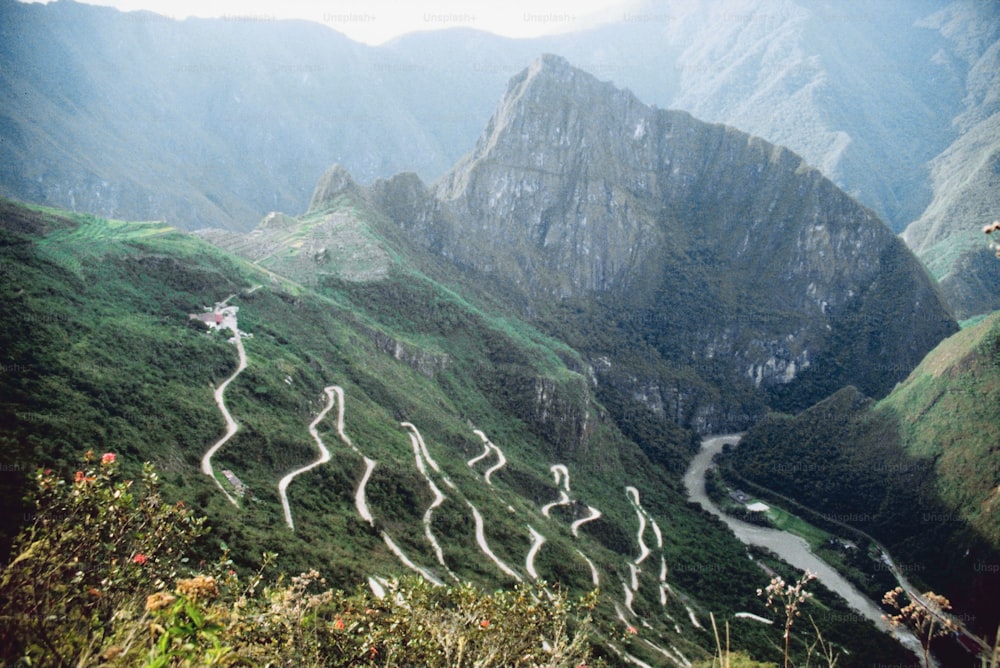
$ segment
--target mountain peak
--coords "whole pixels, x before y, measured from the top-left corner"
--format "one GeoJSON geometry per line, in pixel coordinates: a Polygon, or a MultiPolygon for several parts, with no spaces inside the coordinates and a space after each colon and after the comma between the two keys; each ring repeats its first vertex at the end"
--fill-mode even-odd
{"type": "MultiPolygon", "coordinates": [[[[454,229],[412,230],[445,256],[491,275],[530,301],[568,300],[613,295],[627,319],[643,310],[651,323],[678,314],[711,325],[664,344],[670,355],[714,360],[723,350],[757,387],[789,384],[808,368],[813,376],[834,372],[819,368],[838,356],[838,333],[879,302],[879,319],[895,320],[899,337],[869,341],[887,367],[907,369],[955,326],[933,285],[899,240],[880,221],[792,151],[723,125],[702,122],[684,112],[658,109],[643,104],[633,94],[575,68],[562,58],[543,55],[513,79],[475,148],[435,188],[454,229]],[[750,326],[735,326],[730,321],[734,308],[749,313],[750,326]],[[897,295],[886,291],[888,285],[900,285],[897,295]]],[[[899,377],[862,378],[853,371],[836,382],[852,382],[870,394],[884,394],[899,377]]]]}
{"type": "Polygon", "coordinates": [[[361,189],[347,170],[339,164],[333,164],[323,175],[316,186],[309,207],[309,212],[319,211],[329,206],[338,196],[349,194],[361,196],[361,189]]]}

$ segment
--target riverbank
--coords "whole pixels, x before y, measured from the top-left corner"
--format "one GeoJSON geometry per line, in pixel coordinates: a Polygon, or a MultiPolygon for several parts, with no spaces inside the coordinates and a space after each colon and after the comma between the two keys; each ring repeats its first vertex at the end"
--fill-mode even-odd
{"type": "Polygon", "coordinates": [[[741,434],[709,436],[703,440],[701,449],[691,461],[685,474],[683,480],[688,499],[722,520],[733,532],[740,541],[746,544],[766,548],[797,569],[814,573],[819,581],[846,601],[849,606],[880,629],[891,634],[905,647],[919,656],[922,652],[919,641],[910,633],[893,628],[883,619],[881,607],[861,592],[830,565],[815,554],[805,539],[783,530],[759,526],[738,520],[722,512],[705,492],[705,478],[714,458],[726,444],[735,445],[739,443],[741,434]]]}

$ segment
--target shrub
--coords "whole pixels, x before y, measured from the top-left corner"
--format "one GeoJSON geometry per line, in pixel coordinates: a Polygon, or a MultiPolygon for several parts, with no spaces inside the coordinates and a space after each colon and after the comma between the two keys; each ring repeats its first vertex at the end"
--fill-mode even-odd
{"type": "Polygon", "coordinates": [[[35,474],[34,504],[36,509],[32,523],[23,530],[14,543],[13,558],[0,579],[0,656],[10,664],[25,658],[32,665],[67,665],[85,660],[101,648],[115,623],[136,616],[136,592],[162,590],[179,574],[184,550],[205,531],[203,518],[194,518],[182,504],[170,505],[160,497],[158,477],[149,463],[143,467],[141,491],[133,490],[133,482],[116,481],[119,463],[111,452],[98,458],[90,451],[70,482],[45,469],[35,474]]]}
{"type": "Polygon", "coordinates": [[[487,594],[471,586],[434,587],[421,580],[386,582],[378,597],[361,586],[352,594],[329,590],[317,570],[265,583],[264,572],[275,555],[266,555],[261,569],[245,583],[231,568],[226,552],[208,572],[190,572],[183,551],[206,531],[204,518],[193,518],[182,503],[166,504],[160,496],[157,475],[150,464],[144,465],[140,489],[133,491],[133,483],[117,481],[118,463],[111,453],[98,458],[87,452],[83,467],[67,482],[46,469],[36,474],[35,520],[16,540],[12,559],[0,579],[0,658],[7,665],[56,666],[386,666],[580,666],[589,657],[589,613],[596,601],[596,592],[577,602],[541,583],[487,594]]]}

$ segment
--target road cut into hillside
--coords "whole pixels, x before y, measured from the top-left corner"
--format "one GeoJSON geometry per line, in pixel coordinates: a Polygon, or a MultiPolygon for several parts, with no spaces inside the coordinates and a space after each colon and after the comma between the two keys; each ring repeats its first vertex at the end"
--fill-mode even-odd
{"type": "Polygon", "coordinates": [[[637,565],[642,563],[651,553],[643,538],[647,524],[646,514],[641,506],[639,494],[638,490],[634,487],[626,487],[626,492],[638,517],[639,523],[639,527],[637,533],[637,537],[640,553],[634,563],[637,565]]]}
{"type": "Polygon", "coordinates": [[[214,392],[214,398],[217,406],[222,414],[226,424],[226,433],[205,452],[201,461],[202,472],[209,476],[234,506],[239,507],[238,500],[229,493],[215,474],[211,459],[218,450],[237,433],[239,426],[230,413],[225,404],[224,393],[229,384],[239,376],[248,365],[247,357],[240,333],[238,329],[235,315],[225,320],[223,324],[227,325],[233,333],[232,339],[237,347],[239,364],[235,372],[218,386],[214,392]]]}
{"type": "Polygon", "coordinates": [[[484,554],[491,561],[505,574],[519,582],[523,582],[523,578],[509,566],[496,556],[490,548],[485,538],[485,532],[484,521],[478,509],[470,502],[466,499],[466,503],[472,511],[475,524],[475,538],[480,549],[484,554]]]}
{"type": "Polygon", "coordinates": [[[589,514],[586,516],[575,521],[571,524],[571,532],[574,537],[578,537],[579,529],[585,524],[596,520],[602,517],[602,513],[597,509],[591,506],[588,506],[589,514]]]}
{"type": "Polygon", "coordinates": [[[553,475],[555,484],[561,488],[558,499],[543,506],[541,510],[543,516],[548,517],[553,508],[563,506],[567,506],[571,503],[571,499],[569,495],[570,489],[570,479],[568,469],[565,465],[557,464],[549,468],[553,475]]]}
{"type": "Polygon", "coordinates": [[[525,568],[529,576],[534,579],[538,579],[539,576],[535,568],[534,562],[537,554],[541,547],[546,542],[546,538],[532,527],[528,525],[529,531],[532,537],[532,544],[525,561],[525,568]]]}
{"type": "Polygon", "coordinates": [[[408,422],[404,422],[400,425],[408,429],[415,460],[418,470],[426,481],[434,497],[422,518],[424,533],[434,552],[438,562],[454,580],[459,581],[458,577],[449,569],[444,559],[443,550],[432,529],[433,511],[442,504],[447,498],[435,484],[427,470],[427,465],[437,472],[447,484],[454,488],[448,479],[443,475],[435,462],[429,456],[425,443],[416,426],[408,422]]]}
{"type": "MultiPolygon", "coordinates": [[[[278,490],[283,507],[286,522],[293,531],[295,529],[290,506],[287,496],[287,488],[293,479],[299,475],[307,472],[331,460],[330,453],[316,429],[318,425],[332,408],[335,402],[336,394],[335,390],[340,389],[335,386],[329,386],[323,389],[327,397],[327,404],[308,427],[309,432],[317,444],[321,455],[311,463],[289,473],[279,481],[278,490]]],[[[340,397],[344,396],[341,391],[340,397]]]]}

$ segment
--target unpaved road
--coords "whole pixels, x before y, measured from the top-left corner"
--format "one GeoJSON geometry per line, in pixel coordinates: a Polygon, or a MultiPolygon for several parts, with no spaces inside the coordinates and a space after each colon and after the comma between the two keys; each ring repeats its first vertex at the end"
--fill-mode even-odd
{"type": "Polygon", "coordinates": [[[227,429],[225,435],[209,448],[203,456],[201,463],[201,470],[212,479],[233,505],[238,507],[238,501],[229,493],[216,476],[211,460],[217,451],[237,433],[239,426],[227,409],[224,399],[224,393],[229,384],[242,373],[248,364],[247,357],[237,325],[233,316],[230,327],[238,352],[239,363],[235,372],[218,386],[214,392],[215,401],[225,420],[227,429]]]}
{"type": "Polygon", "coordinates": [[[295,477],[327,462],[331,459],[330,453],[318,433],[316,427],[325,417],[332,408],[335,402],[335,395],[336,386],[329,386],[323,389],[327,397],[327,404],[309,426],[309,432],[315,440],[320,451],[320,456],[313,462],[289,473],[279,481],[278,489],[280,498],[283,506],[286,522],[290,528],[294,530],[294,524],[287,495],[287,487],[295,477]]]}

